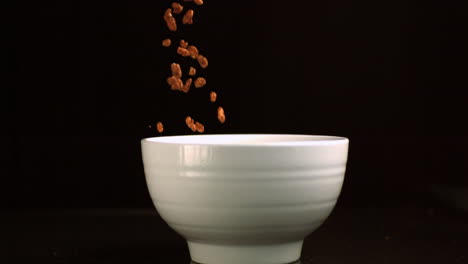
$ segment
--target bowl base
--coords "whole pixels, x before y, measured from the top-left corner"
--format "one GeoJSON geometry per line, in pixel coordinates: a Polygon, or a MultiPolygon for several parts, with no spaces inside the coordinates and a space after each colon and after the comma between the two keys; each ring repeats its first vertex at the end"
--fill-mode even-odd
{"type": "Polygon", "coordinates": [[[217,264],[221,263],[226,264],[283,264],[295,262],[300,258],[303,243],[302,239],[301,241],[292,242],[277,244],[255,245],[222,245],[208,244],[201,242],[197,242],[187,241],[191,257],[194,262],[205,264],[217,264]]]}

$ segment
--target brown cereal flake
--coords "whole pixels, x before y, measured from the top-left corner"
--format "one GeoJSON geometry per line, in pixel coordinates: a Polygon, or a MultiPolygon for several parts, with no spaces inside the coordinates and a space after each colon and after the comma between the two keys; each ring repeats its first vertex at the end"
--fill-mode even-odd
{"type": "Polygon", "coordinates": [[[162,41],[162,46],[165,47],[169,47],[171,44],[171,39],[167,38],[162,41]]]}
{"type": "Polygon", "coordinates": [[[171,76],[167,78],[167,82],[171,87],[172,90],[175,90],[175,85],[177,78],[173,76],[171,76]]]}
{"type": "Polygon", "coordinates": [[[200,133],[203,133],[205,129],[203,125],[197,121],[198,122],[195,122],[196,131],[200,133]]]}
{"type": "Polygon", "coordinates": [[[182,19],[182,23],[185,24],[193,24],[193,21],[194,11],[191,9],[187,11],[186,12],[184,15],[182,19]]]}
{"type": "Polygon", "coordinates": [[[189,71],[189,75],[192,76],[196,75],[196,69],[194,67],[190,67],[189,71]]]}
{"type": "Polygon", "coordinates": [[[185,122],[188,128],[192,130],[192,132],[195,132],[199,130],[202,131],[204,131],[204,126],[198,122],[197,122],[189,116],[187,116],[185,120],[185,122]]]}
{"type": "Polygon", "coordinates": [[[163,17],[166,22],[169,18],[170,17],[172,16],[172,11],[169,7],[168,10],[167,8],[163,16],[163,17]]]}
{"type": "Polygon", "coordinates": [[[221,123],[225,123],[226,118],[225,115],[224,110],[221,106],[219,107],[218,108],[217,113],[218,119],[220,122],[221,123]]]}
{"type": "Polygon", "coordinates": [[[200,54],[197,58],[197,60],[201,67],[205,69],[206,68],[208,67],[208,59],[204,56],[200,54]]]}
{"type": "Polygon", "coordinates": [[[188,78],[185,83],[182,90],[183,92],[188,93],[190,89],[192,82],[192,78],[188,78]]]}
{"type": "Polygon", "coordinates": [[[195,80],[194,85],[196,88],[200,88],[206,85],[206,79],[202,77],[199,77],[195,80]]]}
{"type": "Polygon", "coordinates": [[[157,122],[156,127],[158,132],[161,133],[165,130],[164,129],[162,122],[157,122]]]}
{"type": "Polygon", "coordinates": [[[181,79],[174,76],[172,76],[167,78],[167,83],[171,86],[171,90],[182,90],[184,85],[181,79]]]}
{"type": "Polygon", "coordinates": [[[175,77],[173,76],[171,76],[167,78],[167,82],[169,85],[173,85],[171,84],[175,81],[175,77]]]}
{"type": "Polygon", "coordinates": [[[176,78],[181,78],[182,76],[182,72],[179,64],[176,63],[172,63],[171,65],[171,69],[173,76],[178,77],[176,78]]]}
{"type": "Polygon", "coordinates": [[[180,47],[187,49],[186,48],[188,47],[189,43],[182,39],[181,41],[180,39],[180,47]]]}
{"type": "Polygon", "coordinates": [[[197,128],[198,127],[194,124],[196,123],[192,123],[190,126],[190,130],[191,128],[192,132],[196,132],[197,128]]]}
{"type": "Polygon", "coordinates": [[[190,127],[193,123],[194,122],[192,118],[189,116],[187,116],[185,120],[187,126],[190,128],[190,127]]]}
{"type": "Polygon", "coordinates": [[[172,15],[172,12],[170,8],[169,8],[165,11],[164,15],[164,19],[166,22],[168,28],[172,31],[176,31],[177,29],[177,23],[175,19],[172,15]]]}
{"type": "Polygon", "coordinates": [[[173,13],[176,14],[180,14],[182,12],[184,7],[180,4],[176,2],[173,2],[172,5],[173,13]]]}
{"type": "Polygon", "coordinates": [[[184,87],[183,81],[179,78],[175,77],[175,81],[173,85],[174,85],[174,86],[173,90],[177,90],[179,91],[183,90],[183,85],[184,87]]]}
{"type": "Polygon", "coordinates": [[[183,56],[183,57],[187,57],[191,55],[190,54],[189,50],[186,49],[182,47],[178,47],[177,49],[177,53],[183,56]]]}
{"type": "Polygon", "coordinates": [[[211,93],[210,91],[210,101],[212,102],[216,102],[217,98],[217,96],[216,92],[212,91],[211,93]]]}
{"type": "Polygon", "coordinates": [[[190,52],[190,56],[194,59],[196,59],[199,55],[198,49],[195,46],[191,45],[187,47],[188,51],[190,52]]]}

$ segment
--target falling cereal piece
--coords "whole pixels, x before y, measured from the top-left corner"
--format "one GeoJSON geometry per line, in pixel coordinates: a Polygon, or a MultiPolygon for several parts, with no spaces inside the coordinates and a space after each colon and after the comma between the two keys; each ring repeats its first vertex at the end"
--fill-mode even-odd
{"type": "Polygon", "coordinates": [[[206,85],[206,79],[202,77],[199,77],[195,80],[194,85],[196,88],[200,88],[206,85]]]}
{"type": "Polygon", "coordinates": [[[167,78],[167,83],[171,86],[171,90],[182,90],[184,85],[181,79],[175,76],[172,76],[167,78]]]}
{"type": "Polygon", "coordinates": [[[182,72],[179,64],[176,63],[172,63],[171,65],[171,69],[173,76],[178,77],[176,78],[181,78],[182,76],[182,72]]]}
{"type": "Polygon", "coordinates": [[[187,49],[186,48],[188,47],[189,43],[182,39],[181,41],[180,39],[180,45],[179,43],[180,47],[187,49]]]}
{"type": "Polygon", "coordinates": [[[190,53],[190,55],[193,59],[197,59],[199,55],[198,49],[193,45],[191,45],[187,47],[187,48],[190,53]]]}
{"type": "Polygon", "coordinates": [[[183,91],[183,87],[184,87],[183,81],[179,78],[176,78],[175,89],[176,90],[183,91]]]}
{"type": "Polygon", "coordinates": [[[167,27],[172,31],[177,31],[177,23],[175,19],[172,15],[172,11],[169,7],[165,12],[164,15],[164,19],[166,22],[167,27]]]}
{"type": "Polygon", "coordinates": [[[196,69],[194,67],[190,67],[189,71],[189,75],[192,76],[196,75],[196,69]]]}
{"type": "Polygon", "coordinates": [[[197,131],[197,125],[196,125],[194,120],[189,116],[187,116],[185,120],[187,127],[193,131],[193,132],[197,131]]]}
{"type": "Polygon", "coordinates": [[[204,68],[204,69],[208,67],[208,61],[206,57],[200,54],[199,56],[198,54],[197,60],[202,68],[204,68]]]}
{"type": "Polygon", "coordinates": [[[180,47],[178,47],[177,49],[177,53],[185,57],[191,56],[190,55],[189,49],[188,51],[187,49],[180,47]]]}
{"type": "Polygon", "coordinates": [[[167,47],[169,47],[171,44],[171,39],[167,38],[162,41],[162,46],[167,47]]]}
{"type": "Polygon", "coordinates": [[[172,5],[172,7],[174,14],[180,14],[183,10],[183,6],[180,4],[176,2],[173,2],[172,5]]]}
{"type": "Polygon", "coordinates": [[[172,16],[172,10],[169,8],[167,9],[166,10],[163,17],[165,19],[163,20],[168,20],[168,18],[172,16]]]}
{"type": "Polygon", "coordinates": [[[199,5],[203,5],[204,1],[203,3],[203,0],[193,0],[193,1],[195,4],[201,6],[199,5]]]}
{"type": "Polygon", "coordinates": [[[196,132],[197,128],[198,127],[194,124],[196,123],[192,123],[190,127],[190,130],[191,128],[192,132],[196,132]]]}
{"type": "Polygon", "coordinates": [[[204,127],[201,123],[197,122],[195,122],[196,131],[200,133],[203,133],[205,129],[204,128],[204,127]]]}
{"type": "Polygon", "coordinates": [[[185,24],[193,24],[193,21],[194,11],[191,9],[187,11],[184,15],[182,19],[182,23],[185,24]]]}
{"type": "Polygon", "coordinates": [[[225,116],[224,109],[220,106],[217,111],[218,119],[220,122],[221,123],[225,123],[226,118],[225,116]]]}
{"type": "Polygon", "coordinates": [[[192,83],[192,78],[188,78],[185,83],[182,90],[183,92],[188,93],[190,89],[190,87],[192,83]]]}
{"type": "Polygon", "coordinates": [[[189,116],[187,116],[185,120],[187,126],[190,128],[191,124],[193,123],[193,119],[189,116]]]}
{"type": "Polygon", "coordinates": [[[167,78],[167,83],[172,87],[170,88],[174,90],[174,86],[177,78],[173,76],[171,76],[167,78]]]}
{"type": "Polygon", "coordinates": [[[211,93],[210,91],[210,100],[211,102],[215,102],[217,98],[217,96],[216,92],[212,91],[211,93]]]}
{"type": "Polygon", "coordinates": [[[162,122],[157,122],[156,127],[158,132],[161,133],[165,130],[164,129],[162,122]]]}

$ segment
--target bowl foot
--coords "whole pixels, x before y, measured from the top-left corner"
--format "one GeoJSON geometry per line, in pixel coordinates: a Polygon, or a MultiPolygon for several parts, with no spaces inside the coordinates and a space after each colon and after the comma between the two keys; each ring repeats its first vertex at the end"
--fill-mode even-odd
{"type": "Polygon", "coordinates": [[[300,257],[303,241],[289,242],[287,243],[259,245],[255,244],[251,245],[223,245],[209,244],[201,242],[196,242],[188,241],[188,245],[191,257],[194,262],[205,264],[217,264],[221,263],[226,264],[281,264],[290,263],[298,260],[300,257]]]}

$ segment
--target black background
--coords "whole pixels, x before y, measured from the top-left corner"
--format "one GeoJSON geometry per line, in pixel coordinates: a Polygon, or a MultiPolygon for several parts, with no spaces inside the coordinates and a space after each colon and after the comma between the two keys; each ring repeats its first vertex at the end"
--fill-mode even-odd
{"type": "Polygon", "coordinates": [[[174,34],[167,30],[161,16],[170,1],[42,1],[20,4],[12,20],[16,23],[15,38],[7,40],[12,44],[9,65],[14,87],[7,96],[8,112],[7,127],[0,132],[7,145],[6,197],[0,201],[8,207],[68,208],[73,207],[151,207],[142,169],[139,139],[158,134],[147,127],[160,119],[166,126],[166,135],[190,134],[184,123],[185,116],[190,115],[207,124],[207,133],[292,133],[337,135],[350,138],[349,165],[340,205],[363,206],[401,205],[426,196],[431,184],[466,184],[467,166],[465,151],[468,143],[465,125],[467,112],[462,55],[466,46],[463,41],[462,10],[452,3],[429,1],[422,3],[407,1],[297,1],[293,3],[270,1],[250,1],[246,3],[219,1],[209,1],[196,11],[195,23],[174,34]],[[187,95],[170,91],[165,83],[171,61],[178,61],[188,65],[191,59],[181,60],[173,48],[162,48],[161,41],[165,37],[182,38],[196,45],[210,59],[210,66],[204,73],[208,81],[207,89],[193,90],[187,95]],[[215,106],[207,100],[210,89],[219,92],[219,102],[226,110],[228,121],[222,126],[216,123],[215,106]]]}
{"type": "Polygon", "coordinates": [[[453,1],[209,1],[202,7],[195,7],[195,23],[171,34],[165,26],[161,16],[171,1],[60,1],[19,2],[13,9],[7,8],[7,23],[14,28],[13,35],[6,35],[8,76],[12,84],[4,87],[6,112],[1,133],[4,153],[0,205],[7,210],[21,209],[152,208],[143,173],[139,140],[145,137],[158,136],[153,125],[160,120],[165,124],[165,135],[191,134],[184,124],[185,115],[191,115],[206,124],[207,133],[287,133],[335,135],[348,137],[350,141],[348,169],[338,208],[402,208],[443,207],[436,196],[442,185],[466,189],[468,134],[465,127],[467,108],[464,55],[467,45],[462,39],[466,32],[463,23],[464,10],[453,1]],[[180,60],[186,68],[192,60],[177,57],[174,46],[164,49],[160,41],[167,37],[177,40],[182,38],[196,45],[210,61],[210,66],[203,73],[209,82],[206,88],[193,90],[187,95],[170,91],[165,82],[171,62],[180,60]],[[224,125],[217,124],[215,111],[218,103],[226,109],[227,121],[224,125]],[[207,100],[210,89],[218,92],[219,100],[215,105],[207,100]]]}

